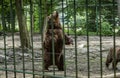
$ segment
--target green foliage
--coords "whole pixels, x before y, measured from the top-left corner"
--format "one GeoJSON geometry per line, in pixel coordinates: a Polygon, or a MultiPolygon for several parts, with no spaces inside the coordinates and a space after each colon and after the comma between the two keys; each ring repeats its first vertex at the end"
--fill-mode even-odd
{"type": "MultiPolygon", "coordinates": [[[[101,35],[106,36],[111,36],[113,34],[112,27],[112,26],[109,22],[103,21],[101,24],[101,35]]],[[[100,29],[99,27],[99,32],[98,32],[100,35],[100,29]]]]}
{"type": "MultiPolygon", "coordinates": [[[[102,4],[100,9],[99,11],[99,6],[96,6],[100,4],[99,3],[97,0],[92,0],[94,1],[91,0],[89,1],[88,2],[88,12],[87,10],[88,18],[87,16],[88,23],[87,21],[88,25],[88,28],[90,32],[96,32],[97,31],[96,20],[98,20],[100,15],[99,14],[101,10],[101,15],[103,15],[109,23],[111,23],[113,22],[109,19],[112,19],[113,14],[111,13],[113,13],[111,9],[113,9],[113,6],[111,2],[112,2],[112,0],[104,1],[106,0],[101,1],[102,4]]],[[[78,0],[76,1],[77,5],[77,8],[75,9],[76,11],[76,15],[80,15],[80,16],[78,16],[80,20],[79,23],[80,21],[79,25],[81,23],[81,15],[84,16],[86,20],[85,13],[86,15],[85,11],[86,13],[86,6],[85,8],[86,4],[86,1],[84,0],[78,0]]],[[[73,1],[68,0],[67,5],[69,6],[65,8],[65,11],[67,11],[68,18],[66,18],[70,21],[72,21],[68,19],[72,19],[70,18],[74,16],[74,8],[72,7],[74,7],[73,3],[74,5],[73,1]]],[[[74,30],[74,27],[75,29],[74,25],[70,24],[74,30]]],[[[77,28],[82,27],[80,25],[78,26],[77,24],[77,28]]],[[[114,7],[115,10],[117,10],[117,7],[114,7]]],[[[114,14],[115,12],[115,18],[117,14],[115,11],[114,14]]],[[[85,19],[84,22],[86,22],[85,19]]],[[[75,23],[78,24],[78,23],[79,22],[75,23]]]]}
{"type": "MultiPolygon", "coordinates": [[[[80,28],[76,30],[78,36],[79,35],[87,35],[87,33],[92,36],[95,35],[99,35],[101,33],[102,36],[109,36],[113,35],[113,30],[112,25],[108,22],[104,21],[101,23],[101,27],[100,27],[98,27],[98,31],[96,32],[87,31],[87,29],[83,27],[84,28],[80,28]],[[101,32],[100,33],[100,28],[101,28],[101,32]]],[[[76,33],[72,30],[74,29],[70,29],[70,33],[68,34],[74,34],[76,33]]],[[[67,31],[66,29],[65,31],[67,31]]]]}
{"type": "Polygon", "coordinates": [[[0,31],[3,29],[1,23],[0,25],[0,31]]]}
{"type": "Polygon", "coordinates": [[[75,31],[75,27],[77,32],[78,31],[84,28],[85,28],[85,22],[86,24],[85,16],[84,16],[77,14],[76,16],[76,20],[75,22],[73,17],[72,16],[69,20],[69,24],[72,29],[71,29],[74,33],[75,31]],[[76,23],[77,24],[75,24],[75,23],[76,23]],[[75,26],[76,25],[76,28],[75,26]]]}
{"type": "Polygon", "coordinates": [[[84,29],[77,31],[77,35],[86,35],[87,33],[88,32],[84,29]]]}
{"type": "Polygon", "coordinates": [[[120,26],[117,26],[116,31],[116,35],[119,36],[120,36],[120,26]]]}
{"type": "MultiPolygon", "coordinates": [[[[63,7],[64,9],[62,9],[62,1],[58,0],[56,0],[52,1],[52,6],[51,4],[51,0],[47,0],[47,1],[44,0],[36,0],[31,2],[33,2],[33,6],[34,22],[34,32],[40,32],[38,31],[42,30],[44,19],[45,14],[48,15],[53,11],[56,10],[60,13],[64,10],[64,12],[63,12],[65,16],[64,18],[65,22],[65,25],[69,25],[70,28],[71,26],[70,33],[75,33],[75,28],[78,29],[76,30],[78,35],[86,35],[86,26],[85,28],[86,20],[86,1],[84,0],[76,0],[76,9],[74,9],[74,5],[74,1],[69,0],[63,1],[64,7],[63,7]],[[74,19],[74,10],[76,11],[76,24],[75,26],[74,19]],[[47,13],[44,12],[47,11],[47,13]],[[40,2],[40,1],[41,1],[41,5],[40,2]]],[[[113,9],[117,10],[117,8],[116,6],[113,8],[112,0],[107,0],[109,1],[104,0],[100,2],[102,3],[100,10],[101,10],[101,15],[104,16],[105,20],[109,22],[102,21],[101,25],[102,31],[102,35],[112,35],[112,30],[111,23],[113,22],[108,19],[112,19],[113,13],[111,9],[113,9]]],[[[94,34],[98,32],[98,34],[100,33],[99,28],[96,24],[96,20],[99,20],[99,6],[95,6],[100,4],[99,3],[97,0],[91,0],[89,1],[88,2],[88,10],[87,12],[88,16],[87,21],[88,19],[88,26],[89,34],[94,34]]],[[[10,1],[8,0],[4,0],[4,14],[6,18],[5,17],[6,23],[6,24],[10,24],[10,1]]],[[[26,11],[28,13],[30,10],[30,5],[29,0],[23,0],[24,6],[24,11],[26,11]]],[[[12,1],[13,6],[13,10],[15,10],[15,0],[12,1]]],[[[2,6],[0,6],[0,15],[2,11],[2,6]]],[[[30,12],[27,16],[27,18],[30,18],[30,12]]],[[[117,16],[116,12],[114,12],[115,16],[114,14],[115,18],[117,16]]],[[[13,14],[13,16],[16,16],[16,14],[13,14]]],[[[17,32],[20,29],[16,29],[17,32]]],[[[30,24],[30,21],[26,21],[29,22],[30,24]]],[[[103,18],[100,19],[103,20],[103,18]]],[[[0,1],[1,2],[0,5],[2,2],[0,1]]],[[[29,24],[28,26],[30,26],[29,24]]]]}

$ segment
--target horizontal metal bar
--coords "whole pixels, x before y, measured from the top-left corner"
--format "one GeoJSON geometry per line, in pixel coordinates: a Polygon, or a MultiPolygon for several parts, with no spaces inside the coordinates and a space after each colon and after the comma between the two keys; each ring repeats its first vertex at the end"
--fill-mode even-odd
{"type": "Polygon", "coordinates": [[[46,74],[44,74],[46,73],[42,74],[38,72],[38,73],[33,72],[35,73],[31,72],[28,72],[20,70],[16,70],[8,69],[4,69],[0,68],[0,71],[7,71],[11,72],[22,73],[29,74],[34,75],[32,74],[36,75],[48,77],[57,78],[73,78],[73,76],[68,77],[70,76],[63,77],[65,76],[52,75],[46,74]]]}

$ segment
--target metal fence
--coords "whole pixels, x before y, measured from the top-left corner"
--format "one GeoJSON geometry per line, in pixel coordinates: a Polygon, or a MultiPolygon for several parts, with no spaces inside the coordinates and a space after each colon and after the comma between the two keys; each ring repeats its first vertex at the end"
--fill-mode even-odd
{"type": "MultiPolygon", "coordinates": [[[[119,46],[117,50],[115,47],[120,45],[119,44],[120,40],[119,33],[119,16],[119,0],[118,1],[114,0],[93,0],[80,0],[82,1],[76,0],[63,0],[59,1],[55,0],[56,1],[50,0],[34,0],[36,1],[28,0],[24,0],[23,2],[24,8],[23,6],[25,17],[26,15],[27,25],[28,29],[31,43],[31,47],[29,48],[24,49],[21,47],[20,36],[19,28],[16,16],[15,1],[13,0],[8,1],[4,0],[0,0],[0,27],[2,31],[0,33],[0,78],[91,78],[109,78],[113,76],[114,78],[118,76],[119,76],[119,64],[117,65],[118,69],[112,69],[111,65],[107,70],[105,63],[110,48],[113,47],[111,57],[115,57],[111,59],[118,59],[119,61],[119,46]],[[73,45],[65,45],[65,39],[63,39],[63,43],[64,43],[62,51],[64,60],[64,71],[59,71],[55,65],[55,62],[54,39],[52,39],[52,50],[53,58],[52,56],[53,61],[53,65],[49,67],[49,71],[45,71],[44,68],[44,50],[42,44],[44,39],[43,38],[44,34],[43,36],[44,23],[44,19],[46,15],[51,15],[54,10],[58,11],[60,18],[59,16],[60,22],[62,27],[63,35],[67,34],[68,35],[73,39],[73,45]],[[37,29],[38,34],[33,30],[37,29]],[[116,55],[116,51],[118,52],[118,56],[116,55]]],[[[52,31],[52,37],[54,37],[54,33],[52,31]]],[[[114,66],[116,63],[116,61],[114,61],[114,66]]]]}

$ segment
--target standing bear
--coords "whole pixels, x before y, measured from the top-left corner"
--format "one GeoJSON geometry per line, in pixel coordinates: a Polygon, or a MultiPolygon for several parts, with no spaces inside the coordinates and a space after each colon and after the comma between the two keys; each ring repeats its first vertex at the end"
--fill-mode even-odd
{"type": "Polygon", "coordinates": [[[112,61],[112,67],[113,69],[117,69],[117,64],[120,60],[120,47],[118,45],[117,47],[116,45],[115,50],[114,52],[114,48],[110,48],[110,49],[107,56],[106,63],[106,64],[107,69],[112,61]]]}
{"type": "Polygon", "coordinates": [[[64,38],[65,40],[65,44],[70,45],[68,44],[73,44],[73,40],[65,34],[63,37],[63,31],[60,23],[59,16],[58,12],[54,11],[50,16],[48,16],[47,20],[47,24],[46,31],[44,32],[45,34],[43,42],[44,54],[44,70],[50,70],[48,69],[49,67],[49,66],[53,65],[53,53],[54,55],[54,64],[57,66],[58,70],[63,71],[64,71],[64,62],[63,57],[64,59],[62,51],[64,42],[64,38]]]}

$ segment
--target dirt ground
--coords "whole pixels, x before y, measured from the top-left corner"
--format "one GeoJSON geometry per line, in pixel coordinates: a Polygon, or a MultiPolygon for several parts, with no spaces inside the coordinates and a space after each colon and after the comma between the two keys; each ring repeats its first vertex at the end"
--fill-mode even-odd
{"type": "MultiPolygon", "coordinates": [[[[88,66],[89,68],[89,74],[91,78],[99,78],[101,75],[102,74],[103,76],[111,74],[115,73],[114,72],[112,69],[112,66],[110,65],[109,69],[106,69],[105,64],[106,58],[110,47],[113,47],[114,42],[114,38],[112,36],[106,37],[101,37],[101,43],[100,41],[100,37],[98,36],[89,36],[89,42],[87,42],[87,37],[85,36],[78,36],[77,39],[77,47],[75,47],[75,42],[74,45],[66,45],[65,48],[65,57],[66,71],[62,72],[63,71],[57,71],[56,67],[54,73],[53,68],[56,66],[51,66],[50,69],[50,71],[44,72],[44,74],[49,75],[54,75],[54,74],[58,76],[65,76],[65,73],[68,78],[75,78],[76,74],[76,70],[78,74],[78,78],[88,78],[88,66]],[[87,47],[87,44],[89,44],[89,47],[87,47]],[[88,65],[89,63],[89,67],[88,65]]],[[[16,78],[24,78],[24,74],[20,72],[26,72],[25,77],[26,78],[33,78],[32,72],[33,73],[38,75],[35,75],[35,78],[41,78],[41,74],[43,74],[42,69],[42,54],[41,41],[41,37],[39,34],[35,34],[33,38],[33,51],[28,49],[23,51],[22,50],[20,47],[20,41],[19,36],[17,33],[14,37],[14,42],[11,35],[6,36],[6,38],[5,38],[2,36],[0,36],[0,74],[0,78],[6,78],[6,74],[7,74],[8,78],[14,78],[14,77],[16,74],[16,78]],[[15,70],[17,70],[17,73],[15,74],[14,69],[15,70]],[[8,72],[5,71],[6,67],[8,70],[8,72]],[[14,47],[13,47],[13,43],[14,43],[14,47]],[[14,48],[14,51],[13,49],[14,48]]],[[[120,37],[116,37],[115,39],[116,41],[116,45],[119,46],[120,46],[120,37]]],[[[120,68],[119,70],[120,64],[118,64],[118,70],[115,72],[120,72],[120,68]]],[[[72,38],[74,39],[73,35],[72,38]]],[[[50,78],[52,78],[51,76],[50,78]]]]}

